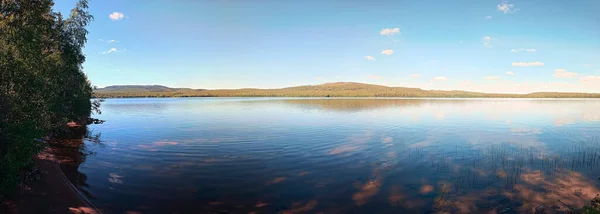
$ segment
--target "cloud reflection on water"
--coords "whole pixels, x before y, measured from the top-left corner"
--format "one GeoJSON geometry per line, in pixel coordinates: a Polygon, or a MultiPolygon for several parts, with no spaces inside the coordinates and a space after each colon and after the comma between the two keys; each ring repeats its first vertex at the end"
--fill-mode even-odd
{"type": "Polygon", "coordinates": [[[360,135],[355,135],[351,136],[347,139],[345,143],[332,149],[327,153],[331,155],[336,155],[346,153],[354,152],[364,148],[365,144],[372,139],[373,135],[373,133],[369,131],[366,132],[360,135]]]}
{"type": "MultiPolygon", "coordinates": [[[[152,135],[153,139],[145,141],[157,143],[135,147],[140,153],[163,148],[168,151],[132,156],[135,160],[122,164],[101,165],[104,169],[140,170],[140,176],[150,176],[160,182],[139,183],[148,186],[169,182],[173,187],[149,191],[174,201],[197,200],[210,211],[272,213],[310,213],[379,212],[496,213],[506,210],[527,213],[542,205],[546,207],[560,206],[555,210],[564,211],[579,207],[599,191],[597,180],[600,155],[592,124],[600,120],[599,101],[493,100],[400,100],[386,99],[368,100],[330,99],[301,100],[247,101],[236,117],[230,118],[220,110],[206,109],[198,116],[211,117],[209,121],[230,130],[212,129],[206,123],[193,128],[187,127],[183,136],[152,135]],[[576,145],[576,141],[583,141],[590,144],[576,145]],[[269,111],[258,111],[267,105],[269,111]],[[148,160],[146,156],[157,158],[148,160]],[[207,201],[219,201],[212,204],[207,201]]],[[[130,173],[125,173],[127,180],[118,191],[131,191],[130,184],[135,177],[130,173]]],[[[178,207],[158,204],[148,206],[177,209],[178,207]]],[[[237,103],[231,102],[228,110],[236,110],[237,103]]]]}

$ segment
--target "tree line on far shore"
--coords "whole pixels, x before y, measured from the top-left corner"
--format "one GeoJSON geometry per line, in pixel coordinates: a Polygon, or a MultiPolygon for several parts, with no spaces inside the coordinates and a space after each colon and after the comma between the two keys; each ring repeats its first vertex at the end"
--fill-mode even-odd
{"type": "Polygon", "coordinates": [[[212,90],[181,88],[170,88],[163,86],[112,86],[96,90],[94,96],[100,98],[119,98],[142,97],[421,97],[444,98],[600,98],[600,93],[576,93],[554,92],[544,92],[525,94],[500,94],[459,91],[424,90],[417,88],[395,87],[349,82],[342,82],[338,83],[328,83],[319,85],[291,87],[278,89],[234,89],[212,90]]]}
{"type": "Polygon", "coordinates": [[[88,11],[88,0],[79,0],[67,18],[52,10],[53,0],[0,0],[0,196],[11,191],[20,180],[19,170],[31,165],[33,156],[42,148],[43,139],[60,129],[68,122],[74,121],[84,123],[88,121],[93,110],[98,110],[99,102],[91,100],[93,89],[82,69],[82,63],[86,60],[81,48],[86,44],[87,26],[94,18],[88,11]]]}

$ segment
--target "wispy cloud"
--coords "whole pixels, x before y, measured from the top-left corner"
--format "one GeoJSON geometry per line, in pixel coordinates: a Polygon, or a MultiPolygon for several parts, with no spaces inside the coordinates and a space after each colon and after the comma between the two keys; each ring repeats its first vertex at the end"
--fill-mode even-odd
{"type": "Polygon", "coordinates": [[[544,63],[542,62],[535,61],[537,62],[514,62],[513,61],[512,66],[517,67],[522,67],[539,66],[544,66],[544,63]]]}
{"type": "Polygon", "coordinates": [[[414,78],[419,78],[422,76],[419,74],[411,74],[411,77],[414,78]]]}
{"type": "Polygon", "coordinates": [[[515,72],[509,71],[505,73],[508,75],[513,76],[516,74],[514,73],[515,72]]]}
{"type": "Polygon", "coordinates": [[[103,54],[108,54],[119,51],[115,48],[111,48],[108,50],[100,53],[103,54]]]}
{"type": "Polygon", "coordinates": [[[520,48],[518,49],[511,49],[511,52],[519,52],[523,51],[528,52],[536,52],[536,49],[528,49],[520,48]]]}
{"type": "Polygon", "coordinates": [[[440,76],[441,77],[434,77],[433,80],[436,81],[443,81],[448,80],[448,78],[440,76]]]}
{"type": "Polygon", "coordinates": [[[486,16],[485,19],[492,19],[492,16],[486,16]]]}
{"type": "Polygon", "coordinates": [[[107,54],[114,53],[123,52],[127,50],[127,49],[124,48],[120,50],[116,48],[110,48],[109,50],[102,52],[99,53],[103,54],[107,54]]]}
{"type": "Polygon", "coordinates": [[[513,4],[510,4],[506,1],[505,1],[502,3],[497,5],[497,10],[502,12],[506,14],[515,12],[519,10],[518,8],[515,8],[513,4]]]}
{"type": "Polygon", "coordinates": [[[382,77],[383,76],[375,75],[371,75],[367,77],[370,79],[381,79],[382,77]]]}
{"type": "Polygon", "coordinates": [[[111,20],[116,21],[123,19],[125,17],[123,13],[119,12],[114,12],[110,14],[109,17],[111,20]]]}
{"type": "Polygon", "coordinates": [[[388,49],[381,51],[380,55],[381,54],[386,55],[391,55],[395,52],[394,51],[390,49],[388,49]]]}
{"type": "Polygon", "coordinates": [[[365,59],[370,60],[375,60],[375,58],[371,56],[365,56],[365,59]]]}
{"type": "Polygon", "coordinates": [[[600,76],[587,76],[583,78],[579,81],[583,84],[596,86],[600,86],[600,76]]]}
{"type": "Polygon", "coordinates": [[[316,77],[315,79],[319,81],[323,80],[323,78],[321,77],[316,77]]]}
{"type": "Polygon", "coordinates": [[[557,78],[572,78],[577,76],[577,73],[566,71],[568,70],[562,69],[556,69],[553,76],[557,78]]]}
{"type": "Polygon", "coordinates": [[[584,67],[589,68],[593,66],[590,64],[584,64],[584,67]]]}
{"type": "Polygon", "coordinates": [[[385,28],[380,31],[380,35],[384,35],[389,36],[400,33],[400,29],[398,28],[385,28]]]}
{"type": "Polygon", "coordinates": [[[117,40],[115,40],[113,39],[109,40],[99,39],[100,42],[112,43],[116,43],[120,41],[117,40]]]}
{"type": "Polygon", "coordinates": [[[482,43],[485,47],[492,47],[492,44],[493,38],[489,36],[485,36],[484,38],[483,36],[482,43]]]}
{"type": "Polygon", "coordinates": [[[498,80],[502,78],[499,76],[487,76],[483,78],[486,80],[498,80]]]}

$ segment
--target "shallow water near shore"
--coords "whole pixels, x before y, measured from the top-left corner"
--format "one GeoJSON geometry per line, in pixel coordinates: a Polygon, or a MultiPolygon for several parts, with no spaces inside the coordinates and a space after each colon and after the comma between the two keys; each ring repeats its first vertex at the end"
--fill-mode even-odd
{"type": "Polygon", "coordinates": [[[208,213],[212,212],[257,213],[289,212],[360,213],[433,213],[438,212],[461,213],[490,212],[514,213],[533,212],[541,206],[548,212],[562,212],[579,208],[600,192],[600,100],[570,99],[368,99],[226,98],[139,98],[133,99],[107,99],[102,106],[103,114],[98,116],[106,123],[87,127],[101,142],[85,141],[82,163],[75,168],[76,184],[96,206],[108,213],[135,211],[145,213],[208,213]]]}

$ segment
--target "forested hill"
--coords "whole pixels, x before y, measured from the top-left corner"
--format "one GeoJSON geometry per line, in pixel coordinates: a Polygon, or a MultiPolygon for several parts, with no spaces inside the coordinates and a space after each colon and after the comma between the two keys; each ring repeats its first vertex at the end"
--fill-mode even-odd
{"type": "Polygon", "coordinates": [[[395,87],[390,87],[378,85],[349,82],[339,82],[335,83],[328,83],[317,85],[312,85],[300,86],[277,89],[226,89],[214,90],[179,88],[170,88],[165,86],[155,85],[136,85],[110,86],[94,90],[94,96],[100,98],[142,97],[429,97],[482,98],[486,97],[495,98],[600,98],[600,93],[573,93],[551,92],[540,92],[528,94],[499,94],[483,93],[463,91],[451,91],[425,90],[417,88],[395,87]]]}
{"type": "Polygon", "coordinates": [[[165,86],[157,85],[117,85],[113,86],[110,86],[95,90],[98,92],[107,92],[105,93],[114,92],[128,92],[133,93],[140,92],[138,93],[157,92],[167,92],[182,91],[191,90],[193,89],[185,88],[170,88],[165,86]]]}

